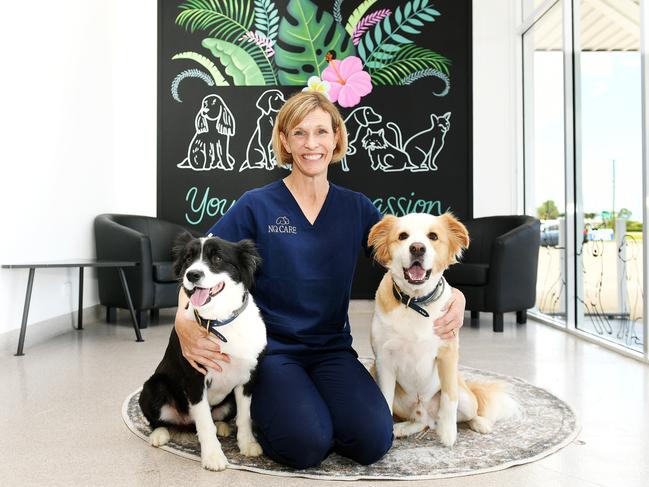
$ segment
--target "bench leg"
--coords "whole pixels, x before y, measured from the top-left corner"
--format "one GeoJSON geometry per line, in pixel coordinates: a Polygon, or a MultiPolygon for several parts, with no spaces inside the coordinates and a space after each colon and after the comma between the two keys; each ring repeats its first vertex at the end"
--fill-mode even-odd
{"type": "Polygon", "coordinates": [[[24,345],[29,311],[32,291],[35,272],[35,268],[29,268],[29,272],[27,288],[25,301],[22,320],[18,346],[16,356],[22,356],[24,355],[23,351],[24,345]]]}
{"type": "Polygon", "coordinates": [[[125,296],[128,305],[132,320],[137,342],[143,342],[138,322],[136,317],[127,283],[124,272],[123,268],[119,267],[118,272],[125,296]]]}
{"type": "Polygon", "coordinates": [[[84,273],[84,268],[80,266],[79,271],[79,295],[78,318],[78,322],[77,329],[82,331],[83,327],[83,295],[84,273]]]}

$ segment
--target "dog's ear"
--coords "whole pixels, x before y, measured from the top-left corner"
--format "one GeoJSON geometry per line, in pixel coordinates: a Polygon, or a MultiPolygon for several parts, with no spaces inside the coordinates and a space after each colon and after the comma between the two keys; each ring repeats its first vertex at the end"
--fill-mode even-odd
{"type": "Polygon", "coordinates": [[[250,289],[254,282],[254,275],[256,271],[261,264],[262,260],[257,250],[255,243],[251,240],[240,240],[236,245],[237,255],[240,264],[241,274],[241,280],[246,289],[250,289]]]}
{"type": "Polygon", "coordinates": [[[385,215],[382,220],[373,226],[369,233],[368,240],[368,246],[373,248],[373,256],[376,261],[383,266],[387,267],[391,259],[389,248],[389,236],[393,226],[399,218],[392,215],[385,215]]]}
{"type": "Polygon", "coordinates": [[[209,131],[209,128],[207,120],[203,114],[202,110],[199,110],[196,116],[195,121],[195,131],[198,133],[205,133],[209,131]]]}
{"type": "Polygon", "coordinates": [[[256,104],[257,108],[261,111],[263,115],[267,115],[271,110],[271,91],[267,91],[262,94],[258,99],[256,104]]]}
{"type": "Polygon", "coordinates": [[[447,212],[439,217],[442,223],[447,229],[449,237],[450,253],[450,259],[451,263],[456,263],[461,256],[464,250],[468,248],[470,241],[468,231],[464,225],[451,213],[447,212]]]}
{"type": "Polygon", "coordinates": [[[235,133],[235,128],[236,122],[232,113],[227,106],[223,100],[218,96],[218,95],[214,95],[217,96],[221,104],[219,114],[215,122],[216,124],[216,129],[218,133],[226,135],[231,136],[235,133]]]}
{"type": "Polygon", "coordinates": [[[176,237],[172,250],[172,254],[174,261],[173,270],[175,277],[180,277],[180,275],[184,261],[183,260],[185,245],[195,238],[188,231],[184,231],[176,237]]]}

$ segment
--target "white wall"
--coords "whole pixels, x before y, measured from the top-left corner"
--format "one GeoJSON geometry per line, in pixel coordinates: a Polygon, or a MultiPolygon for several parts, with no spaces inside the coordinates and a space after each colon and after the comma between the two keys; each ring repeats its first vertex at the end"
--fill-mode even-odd
{"type": "MultiPolygon", "coordinates": [[[[0,31],[0,43],[4,48],[0,91],[3,97],[0,125],[2,143],[0,147],[0,223],[4,231],[0,244],[0,263],[94,257],[92,222],[97,213],[108,212],[154,215],[156,203],[156,63],[157,24],[156,1],[104,0],[31,0],[29,22],[25,21],[25,6],[17,2],[3,2],[3,27],[0,31]]],[[[474,87],[474,212],[476,216],[516,212],[515,113],[514,0],[473,1],[474,87]]],[[[38,270],[36,276],[29,322],[34,323],[77,310],[77,270],[38,270]]],[[[28,271],[0,270],[0,333],[15,329],[20,323],[28,271]]],[[[97,304],[96,280],[86,277],[84,307],[97,304]]]]}
{"type": "Polygon", "coordinates": [[[520,66],[516,57],[516,44],[520,39],[515,35],[516,21],[516,0],[473,0],[473,109],[474,113],[473,136],[474,217],[516,213],[520,195],[516,191],[519,172],[517,165],[516,124],[516,71],[520,66]]]}
{"type": "MultiPolygon", "coordinates": [[[[0,161],[0,222],[4,231],[0,246],[0,264],[94,257],[93,218],[102,212],[127,212],[155,215],[156,85],[156,0],[141,2],[106,0],[35,0],[29,3],[29,15],[25,17],[25,6],[18,2],[3,2],[3,27],[0,31],[0,45],[4,46],[3,73],[0,84],[3,101],[0,117],[0,161]]],[[[31,324],[77,309],[78,270],[37,270],[29,320],[31,324]]],[[[0,333],[20,327],[27,278],[27,270],[4,270],[0,271],[0,333]]],[[[86,270],[84,307],[97,304],[96,282],[86,270]]]]}

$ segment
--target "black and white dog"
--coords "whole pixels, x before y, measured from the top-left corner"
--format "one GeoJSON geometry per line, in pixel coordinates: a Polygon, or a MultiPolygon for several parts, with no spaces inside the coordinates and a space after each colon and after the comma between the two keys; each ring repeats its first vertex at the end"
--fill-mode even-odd
{"type": "Polygon", "coordinates": [[[211,470],[224,470],[228,463],[217,437],[217,428],[213,420],[221,421],[231,408],[233,391],[236,405],[237,442],[242,455],[257,456],[263,453],[252,432],[250,412],[251,391],[258,362],[266,346],[266,330],[258,309],[249,293],[255,271],[261,261],[253,242],[248,240],[232,243],[214,237],[198,239],[186,234],[179,237],[174,268],[190,301],[186,309],[187,316],[200,321],[201,325],[221,339],[221,352],[230,355],[231,361],[222,365],[222,371],[208,370],[205,376],[195,370],[183,356],[177,334],[173,328],[165,354],[152,377],[144,385],[138,403],[151,426],[150,443],[154,446],[162,446],[170,440],[169,427],[195,425],[201,448],[202,467],[211,470]]]}

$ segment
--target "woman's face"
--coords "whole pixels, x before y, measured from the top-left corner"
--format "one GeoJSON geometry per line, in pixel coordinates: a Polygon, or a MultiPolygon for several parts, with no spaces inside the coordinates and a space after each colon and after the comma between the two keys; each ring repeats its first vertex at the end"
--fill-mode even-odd
{"type": "Polygon", "coordinates": [[[338,133],[333,131],[331,116],[322,109],[318,108],[311,112],[296,126],[289,130],[287,134],[281,133],[280,138],[285,149],[292,157],[293,171],[297,170],[306,176],[315,176],[327,171],[328,166],[332,159],[334,150],[338,141],[338,133]]]}

